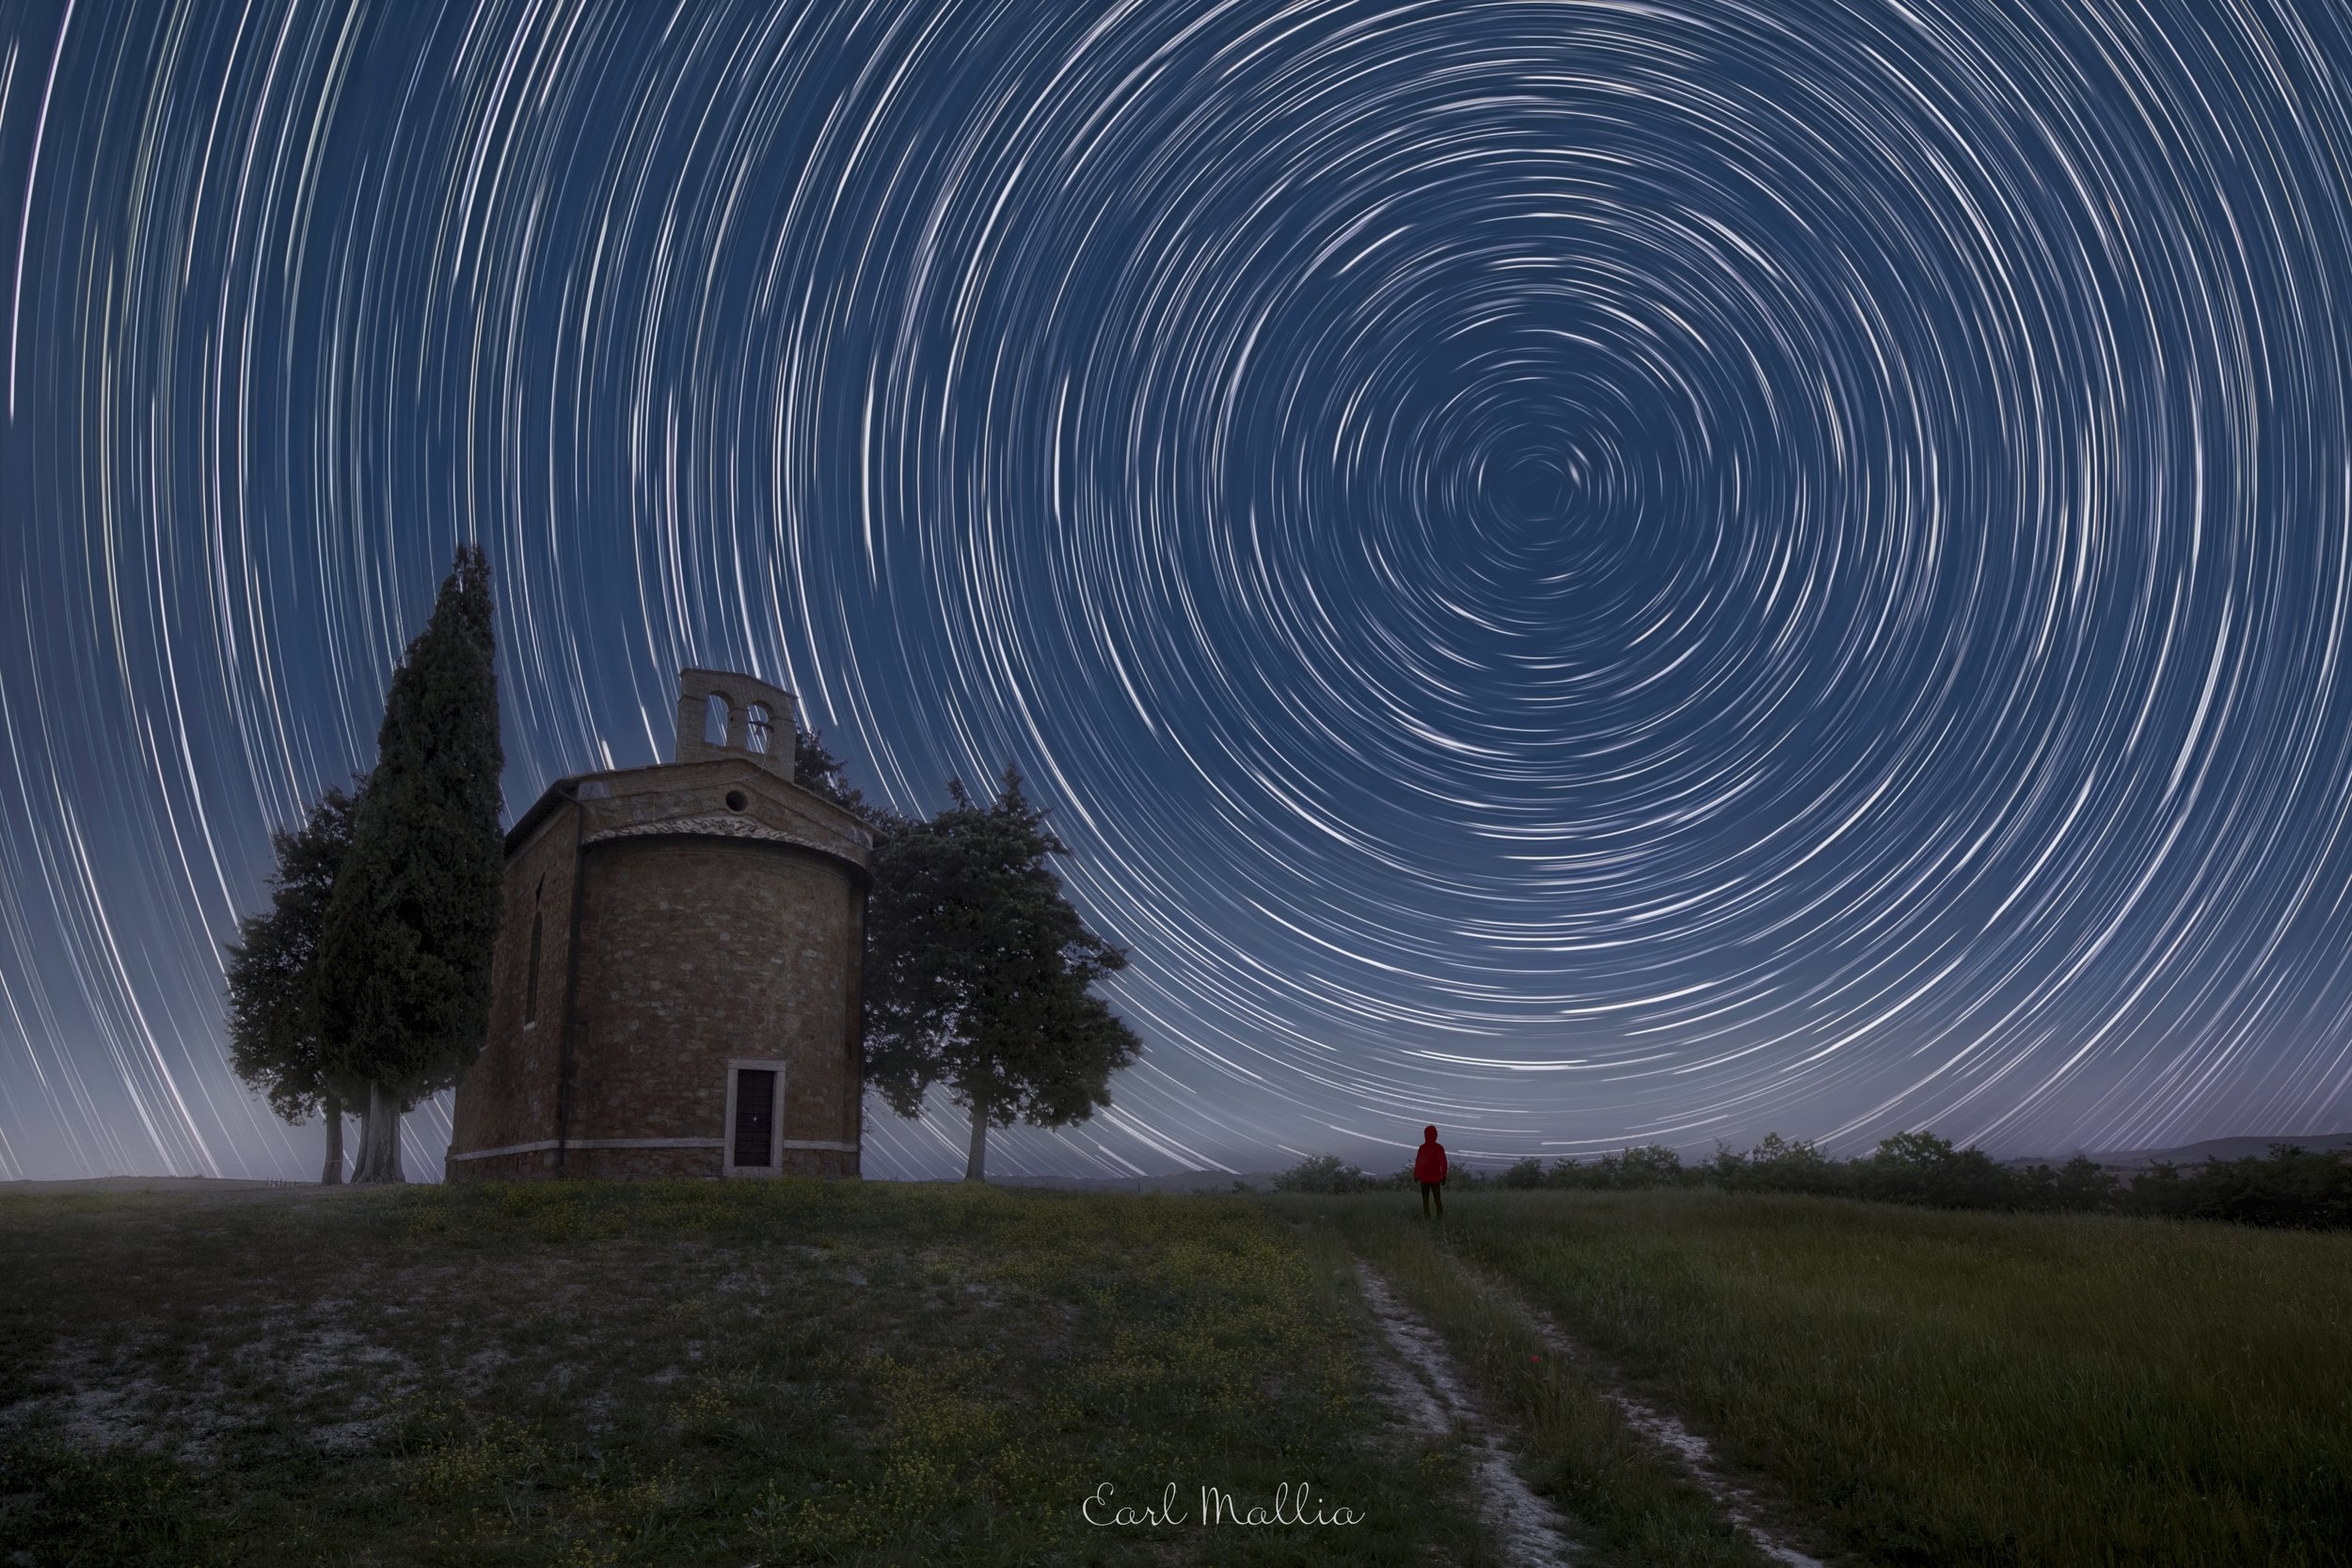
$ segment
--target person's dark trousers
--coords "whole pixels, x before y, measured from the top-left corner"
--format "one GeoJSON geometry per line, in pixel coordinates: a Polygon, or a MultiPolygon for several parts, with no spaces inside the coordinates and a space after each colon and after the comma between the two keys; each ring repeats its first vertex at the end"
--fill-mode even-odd
{"type": "Polygon", "coordinates": [[[1431,1213],[1433,1202],[1438,1215],[1442,1217],[1442,1203],[1441,1183],[1423,1181],[1420,1184],[1424,1218],[1431,1213]]]}

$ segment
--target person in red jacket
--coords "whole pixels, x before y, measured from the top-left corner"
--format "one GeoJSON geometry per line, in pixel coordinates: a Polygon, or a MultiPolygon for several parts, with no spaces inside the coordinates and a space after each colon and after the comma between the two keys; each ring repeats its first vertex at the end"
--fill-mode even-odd
{"type": "Polygon", "coordinates": [[[1432,1125],[1424,1128],[1424,1140],[1418,1149],[1413,1169],[1422,1196],[1423,1215],[1428,1218],[1434,1202],[1438,1217],[1442,1217],[1442,1201],[1441,1187],[1448,1178],[1448,1165],[1444,1148],[1438,1142],[1436,1126],[1432,1125]]]}

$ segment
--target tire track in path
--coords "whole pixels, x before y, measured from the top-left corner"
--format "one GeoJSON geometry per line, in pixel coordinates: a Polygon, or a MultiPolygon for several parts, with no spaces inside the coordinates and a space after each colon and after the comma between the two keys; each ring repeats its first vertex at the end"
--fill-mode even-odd
{"type": "Polygon", "coordinates": [[[1585,1370],[1597,1389],[1616,1407],[1629,1427],[1644,1439],[1676,1456],[1683,1469],[1764,1556],[1788,1568],[1827,1568],[1824,1563],[1777,1537],[1762,1522],[1764,1510],[1757,1497],[1723,1471],[1707,1441],[1673,1416],[1626,1393],[1613,1369],[1572,1340],[1548,1313],[1534,1308],[1507,1285],[1455,1257],[1450,1261],[1470,1283],[1506,1304],[1532,1324],[1549,1353],[1585,1370]]]}
{"type": "Polygon", "coordinates": [[[1483,1512],[1515,1568],[1565,1568],[1576,1560],[1565,1520],[1554,1507],[1533,1491],[1512,1465],[1497,1427],[1477,1403],[1437,1335],[1406,1308],[1382,1275],[1359,1259],[1357,1265],[1361,1291],[1394,1355],[1378,1365],[1391,1397],[1413,1424],[1431,1436],[1446,1436],[1458,1425],[1473,1438],[1478,1455],[1475,1467],[1483,1512]]]}

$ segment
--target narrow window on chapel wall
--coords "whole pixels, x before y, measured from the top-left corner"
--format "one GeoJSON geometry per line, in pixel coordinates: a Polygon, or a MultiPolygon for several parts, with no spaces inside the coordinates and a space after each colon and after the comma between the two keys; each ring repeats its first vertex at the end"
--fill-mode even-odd
{"type": "Polygon", "coordinates": [[[545,880],[543,876],[534,891],[534,904],[528,954],[524,1017],[523,1021],[526,1025],[535,1024],[539,989],[543,927],[540,905],[545,880]]]}
{"type": "Polygon", "coordinates": [[[770,711],[765,704],[753,704],[746,706],[747,747],[752,752],[764,754],[770,751],[771,729],[770,711]]]}
{"type": "Polygon", "coordinates": [[[771,1164],[771,1136],[774,1125],[776,1071],[770,1069],[737,1069],[736,1114],[731,1164],[739,1167],[766,1167],[771,1164]]]}
{"type": "Polygon", "coordinates": [[[722,695],[713,692],[706,700],[704,738],[707,744],[722,747],[728,745],[731,723],[731,712],[727,700],[722,695]]]}

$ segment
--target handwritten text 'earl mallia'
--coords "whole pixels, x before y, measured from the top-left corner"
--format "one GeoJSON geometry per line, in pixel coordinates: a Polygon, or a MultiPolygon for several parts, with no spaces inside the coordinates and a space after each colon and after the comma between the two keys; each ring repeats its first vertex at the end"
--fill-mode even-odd
{"type": "MultiPolygon", "coordinates": [[[[1353,1526],[1363,1522],[1366,1516],[1352,1509],[1315,1502],[1307,1483],[1279,1485],[1271,1509],[1245,1506],[1232,1495],[1212,1486],[1200,1486],[1199,1524],[1252,1526],[1353,1526]]],[[[1101,1528],[1194,1524],[1181,1507],[1178,1483],[1169,1481],[1157,1506],[1137,1508],[1114,1502],[1115,1484],[1104,1481],[1080,1507],[1088,1524],[1101,1528]]]]}

